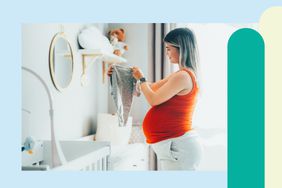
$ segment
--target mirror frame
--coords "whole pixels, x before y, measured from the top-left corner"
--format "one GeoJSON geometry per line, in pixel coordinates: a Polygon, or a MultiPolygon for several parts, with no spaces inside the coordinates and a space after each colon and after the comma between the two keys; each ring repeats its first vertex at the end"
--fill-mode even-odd
{"type": "Polygon", "coordinates": [[[55,34],[51,41],[51,43],[49,49],[49,70],[51,77],[53,83],[56,89],[61,92],[69,86],[73,78],[74,66],[73,50],[71,45],[67,38],[66,37],[64,32],[59,32],[55,34]],[[54,52],[54,48],[56,44],[56,43],[59,38],[63,38],[68,44],[68,45],[70,48],[71,59],[72,73],[71,78],[67,86],[65,87],[61,87],[56,80],[56,77],[54,71],[54,61],[53,56],[55,55],[54,52]]]}

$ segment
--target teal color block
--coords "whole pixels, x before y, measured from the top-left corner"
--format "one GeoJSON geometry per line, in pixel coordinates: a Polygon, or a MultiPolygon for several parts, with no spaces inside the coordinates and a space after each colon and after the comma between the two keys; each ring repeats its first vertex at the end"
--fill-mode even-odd
{"type": "Polygon", "coordinates": [[[254,30],[245,28],[237,31],[230,37],[228,44],[228,188],[264,188],[264,183],[264,114],[264,41],[260,34],[254,30]]]}

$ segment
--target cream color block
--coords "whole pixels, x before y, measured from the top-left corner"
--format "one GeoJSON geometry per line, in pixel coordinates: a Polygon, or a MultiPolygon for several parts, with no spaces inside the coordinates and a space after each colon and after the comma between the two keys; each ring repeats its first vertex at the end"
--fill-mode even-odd
{"type": "Polygon", "coordinates": [[[282,50],[282,7],[273,7],[266,10],[262,15],[259,24],[259,30],[264,39],[265,43],[265,188],[281,188],[282,186],[281,174],[282,166],[282,120],[282,50]]]}

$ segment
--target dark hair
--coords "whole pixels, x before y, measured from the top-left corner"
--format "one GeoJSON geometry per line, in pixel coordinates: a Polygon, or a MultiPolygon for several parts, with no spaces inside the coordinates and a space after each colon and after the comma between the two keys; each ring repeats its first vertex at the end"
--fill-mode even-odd
{"type": "Polygon", "coordinates": [[[195,72],[196,75],[197,71],[198,53],[198,51],[196,41],[194,34],[190,29],[186,28],[176,28],[168,33],[164,38],[164,42],[168,43],[178,48],[179,50],[179,65],[183,67],[190,68],[195,72]]]}

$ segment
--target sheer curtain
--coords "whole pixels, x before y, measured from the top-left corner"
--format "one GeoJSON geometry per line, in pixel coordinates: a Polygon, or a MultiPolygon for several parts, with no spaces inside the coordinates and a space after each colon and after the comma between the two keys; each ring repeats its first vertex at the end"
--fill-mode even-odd
{"type": "MultiPolygon", "coordinates": [[[[152,82],[155,82],[161,80],[172,72],[175,71],[174,65],[170,64],[166,56],[165,48],[165,44],[163,43],[163,39],[168,32],[174,28],[175,28],[176,24],[170,23],[153,23],[155,24],[150,24],[149,29],[149,35],[148,58],[149,56],[148,63],[148,80],[152,82]]],[[[156,170],[158,169],[157,164],[157,160],[156,155],[152,149],[153,148],[149,147],[149,169],[152,170],[156,170]]]]}

